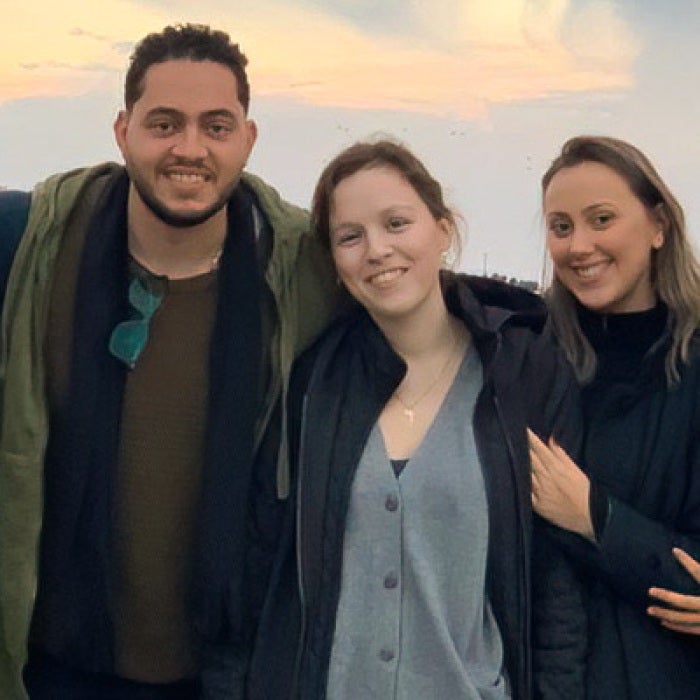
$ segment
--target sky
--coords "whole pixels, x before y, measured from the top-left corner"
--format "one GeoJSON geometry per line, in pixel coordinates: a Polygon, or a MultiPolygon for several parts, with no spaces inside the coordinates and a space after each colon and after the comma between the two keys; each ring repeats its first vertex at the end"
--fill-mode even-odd
{"type": "Polygon", "coordinates": [[[700,246],[700,199],[696,194],[700,173],[700,0],[198,0],[196,10],[191,0],[37,0],[0,0],[3,22],[0,37],[0,186],[28,189],[52,173],[120,157],[113,140],[112,123],[122,104],[123,79],[133,45],[146,34],[176,22],[200,22],[228,32],[248,56],[252,96],[250,113],[260,134],[248,167],[277,187],[284,198],[307,207],[319,171],[338,151],[356,141],[388,134],[410,146],[442,184],[448,201],[461,218],[465,241],[459,267],[471,272],[500,273],[520,279],[540,279],[544,257],[544,238],[540,213],[539,179],[566,139],[585,132],[626,138],[646,152],[685,208],[692,240],[700,246]]]}

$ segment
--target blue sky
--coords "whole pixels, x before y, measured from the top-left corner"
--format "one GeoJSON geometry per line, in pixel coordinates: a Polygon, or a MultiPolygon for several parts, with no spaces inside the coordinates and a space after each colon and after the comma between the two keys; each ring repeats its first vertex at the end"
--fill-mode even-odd
{"type": "Polygon", "coordinates": [[[647,152],[686,208],[692,238],[700,243],[700,203],[695,193],[700,169],[700,140],[695,136],[700,120],[700,0],[434,0],[334,1],[304,0],[201,0],[196,9],[183,0],[106,0],[98,6],[86,0],[70,0],[41,12],[16,0],[2,0],[4,16],[16,18],[12,26],[5,22],[0,47],[0,185],[24,188],[54,172],[119,156],[112,139],[111,123],[121,104],[121,84],[130,47],[141,36],[176,21],[201,21],[228,31],[248,55],[253,97],[250,114],[258,122],[260,137],[249,167],[277,186],[286,198],[306,206],[320,168],[343,146],[378,133],[392,134],[414,149],[443,184],[450,201],[468,225],[461,267],[475,271],[483,269],[531,279],[539,277],[543,256],[537,181],[565,139],[578,133],[602,133],[628,139],[647,152]]]}

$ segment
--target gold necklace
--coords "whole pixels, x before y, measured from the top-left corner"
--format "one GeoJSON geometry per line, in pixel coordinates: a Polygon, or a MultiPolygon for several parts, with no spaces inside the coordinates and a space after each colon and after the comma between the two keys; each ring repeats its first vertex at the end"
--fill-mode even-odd
{"type": "Polygon", "coordinates": [[[445,374],[449,366],[454,358],[459,347],[459,338],[455,333],[453,336],[453,346],[445,362],[436,377],[424,391],[420,395],[414,402],[407,402],[402,398],[398,389],[394,391],[394,396],[402,407],[403,414],[407,417],[410,424],[413,425],[415,418],[415,407],[429,395],[438,384],[445,374]]]}
{"type": "MultiPolygon", "coordinates": [[[[218,269],[220,264],[223,251],[223,244],[216,252],[204,258],[208,264],[208,269],[205,273],[211,273],[218,269]]],[[[135,257],[133,253],[129,252],[131,258],[137,262],[142,267],[152,274],[158,276],[168,276],[153,271],[153,266],[143,259],[143,256],[135,257]]]]}
{"type": "Polygon", "coordinates": [[[219,249],[210,259],[210,272],[217,270],[219,266],[223,252],[223,244],[219,249]]]}

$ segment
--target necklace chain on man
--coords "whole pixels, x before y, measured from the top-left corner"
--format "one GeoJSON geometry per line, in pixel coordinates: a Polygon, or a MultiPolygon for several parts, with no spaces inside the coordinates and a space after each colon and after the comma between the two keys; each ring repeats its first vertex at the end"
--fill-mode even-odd
{"type": "Polygon", "coordinates": [[[412,402],[407,402],[402,398],[398,389],[393,393],[402,408],[402,412],[407,418],[410,424],[413,425],[415,418],[415,410],[419,403],[425,399],[429,395],[442,379],[456,354],[455,350],[459,348],[459,338],[457,334],[453,334],[453,346],[446,360],[435,378],[425,390],[421,393],[417,399],[412,402]]]}
{"type": "Polygon", "coordinates": [[[221,259],[223,252],[223,246],[221,246],[217,252],[211,257],[210,262],[210,271],[212,272],[218,269],[221,259]]]}
{"type": "MultiPolygon", "coordinates": [[[[208,262],[208,268],[207,272],[213,272],[219,268],[223,251],[223,244],[213,253],[205,258],[208,262]]],[[[140,255],[138,260],[132,253],[130,253],[131,257],[142,267],[148,271],[152,271],[152,267],[149,261],[144,260],[140,255]]]]}

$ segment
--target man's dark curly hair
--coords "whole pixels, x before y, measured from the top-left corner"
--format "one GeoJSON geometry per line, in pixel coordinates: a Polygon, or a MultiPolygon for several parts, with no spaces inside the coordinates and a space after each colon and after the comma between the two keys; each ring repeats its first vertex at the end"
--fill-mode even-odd
{"type": "Polygon", "coordinates": [[[211,61],[228,67],[236,77],[239,100],[247,114],[250,100],[250,90],[246,72],[247,58],[240,50],[238,44],[233,44],[228,34],[222,31],[212,29],[206,25],[188,23],[165,27],[161,32],[149,34],[137,44],[130,59],[130,63],[125,80],[124,96],[126,109],[130,110],[143,93],[146,72],[152,65],[172,60],[211,61]]]}

